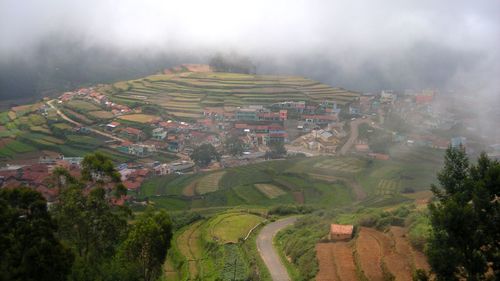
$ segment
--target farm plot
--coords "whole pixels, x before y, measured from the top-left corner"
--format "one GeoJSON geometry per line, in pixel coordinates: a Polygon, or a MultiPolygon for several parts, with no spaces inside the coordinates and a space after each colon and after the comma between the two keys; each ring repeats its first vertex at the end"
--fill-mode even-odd
{"type": "Polygon", "coordinates": [[[275,185],[271,184],[255,184],[254,186],[269,199],[273,199],[275,198],[287,194],[284,191],[275,185]]]}
{"type": "Polygon", "coordinates": [[[199,194],[204,194],[218,190],[219,186],[219,182],[226,172],[222,171],[223,172],[218,172],[212,173],[204,177],[199,180],[196,186],[196,193],[199,194]]]}
{"type": "Polygon", "coordinates": [[[189,197],[197,195],[202,195],[208,193],[217,191],[219,188],[219,182],[226,172],[222,170],[221,172],[217,172],[209,174],[191,182],[182,189],[182,194],[189,197]]]}
{"type": "Polygon", "coordinates": [[[110,119],[114,117],[113,113],[112,113],[108,111],[99,110],[97,111],[92,111],[88,112],[89,115],[98,119],[110,119]]]}
{"type": "Polygon", "coordinates": [[[406,257],[413,257],[414,269],[423,269],[429,272],[430,268],[426,256],[422,252],[413,249],[409,242],[407,238],[407,234],[405,229],[401,227],[397,227],[393,226],[390,230],[390,234],[393,238],[395,242],[396,251],[406,257]]]}
{"type": "Polygon", "coordinates": [[[236,243],[247,235],[251,229],[264,220],[262,217],[256,215],[243,213],[230,213],[226,214],[220,215],[212,219],[208,224],[207,228],[207,232],[212,240],[221,244],[230,243],[236,243]]]}
{"type": "Polygon", "coordinates": [[[153,115],[143,114],[132,114],[128,115],[124,115],[119,117],[119,119],[140,123],[149,123],[157,119],[158,117],[153,115]]]}
{"type": "Polygon", "coordinates": [[[376,195],[387,196],[385,195],[389,196],[394,195],[399,193],[401,185],[400,181],[396,180],[387,179],[383,179],[379,181],[379,182],[376,189],[376,195]]]}
{"type": "Polygon", "coordinates": [[[356,268],[353,256],[352,249],[349,244],[349,242],[336,242],[334,243],[318,243],[316,246],[316,255],[318,259],[319,271],[316,277],[317,281],[357,281],[356,268]]]}
{"type": "Polygon", "coordinates": [[[175,241],[176,245],[180,252],[186,259],[188,263],[188,267],[189,277],[187,277],[191,280],[195,280],[198,275],[199,261],[203,255],[203,249],[200,240],[201,235],[200,228],[202,221],[190,225],[183,233],[179,235],[175,241]]]}
{"type": "Polygon", "coordinates": [[[7,157],[11,158],[20,153],[24,153],[34,151],[36,150],[36,148],[32,146],[19,141],[8,138],[6,139],[1,139],[0,146],[0,157],[7,157]]]}
{"type": "Polygon", "coordinates": [[[362,161],[354,158],[327,158],[317,162],[312,166],[315,168],[326,169],[343,172],[350,173],[359,173],[362,169],[362,161]]]}
{"type": "Polygon", "coordinates": [[[367,279],[373,281],[383,281],[384,279],[383,273],[381,268],[382,258],[382,251],[381,246],[377,239],[370,234],[370,230],[367,231],[367,228],[362,228],[356,241],[356,250],[358,267],[360,267],[367,279]]]}
{"type": "Polygon", "coordinates": [[[97,111],[102,109],[98,106],[90,102],[82,100],[74,99],[72,100],[63,105],[65,106],[78,111],[84,112],[93,111],[97,111]]]}
{"type": "Polygon", "coordinates": [[[368,280],[384,280],[391,279],[408,281],[412,280],[413,272],[415,268],[421,268],[428,269],[427,261],[419,259],[417,262],[415,253],[409,244],[408,240],[404,237],[405,233],[404,229],[399,227],[392,227],[388,235],[373,229],[362,227],[356,242],[356,251],[357,257],[356,262],[358,267],[368,280]]]}

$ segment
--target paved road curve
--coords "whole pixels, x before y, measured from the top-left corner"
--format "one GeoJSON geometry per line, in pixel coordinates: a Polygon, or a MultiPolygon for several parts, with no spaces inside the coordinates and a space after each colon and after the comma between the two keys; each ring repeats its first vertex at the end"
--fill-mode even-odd
{"type": "Polygon", "coordinates": [[[282,229],[294,223],[297,219],[297,217],[291,217],[283,219],[271,223],[267,225],[262,229],[257,238],[257,248],[262,258],[269,270],[272,278],[275,281],[289,281],[291,280],[284,265],[281,262],[280,258],[273,245],[273,237],[282,229]]]}

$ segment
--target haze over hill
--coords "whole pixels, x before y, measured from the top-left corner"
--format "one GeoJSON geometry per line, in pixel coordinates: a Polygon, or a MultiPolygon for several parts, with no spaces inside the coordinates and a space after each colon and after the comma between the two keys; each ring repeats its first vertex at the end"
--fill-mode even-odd
{"type": "Polygon", "coordinates": [[[47,91],[74,87],[81,84],[127,79],[154,73],[163,68],[187,62],[205,63],[217,52],[236,52],[251,58],[257,66],[257,72],[264,74],[285,74],[302,75],[326,83],[359,91],[378,91],[382,89],[433,88],[496,96],[500,87],[494,78],[499,76],[499,43],[499,20],[497,16],[500,6],[497,1],[404,1],[351,1],[344,3],[336,1],[279,1],[271,3],[264,1],[241,2],[240,1],[185,1],[181,2],[157,1],[142,3],[131,1],[83,1],[69,4],[64,1],[55,1],[50,6],[38,1],[19,2],[7,1],[0,2],[0,33],[3,39],[0,45],[0,100],[39,96],[47,91]]]}

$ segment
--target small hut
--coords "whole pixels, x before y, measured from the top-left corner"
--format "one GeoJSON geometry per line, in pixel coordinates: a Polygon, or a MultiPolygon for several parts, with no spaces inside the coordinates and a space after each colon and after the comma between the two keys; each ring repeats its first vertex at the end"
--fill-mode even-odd
{"type": "Polygon", "coordinates": [[[330,229],[329,239],[333,241],[346,240],[348,240],[352,238],[353,232],[353,225],[352,225],[331,224],[330,229]]]}

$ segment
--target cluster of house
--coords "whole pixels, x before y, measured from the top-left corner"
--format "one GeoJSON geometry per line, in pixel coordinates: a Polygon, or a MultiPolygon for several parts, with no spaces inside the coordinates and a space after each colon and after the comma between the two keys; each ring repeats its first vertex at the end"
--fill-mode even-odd
{"type": "Polygon", "coordinates": [[[336,152],[337,148],[341,141],[347,134],[343,129],[343,123],[328,123],[326,127],[322,128],[317,128],[313,129],[308,133],[294,140],[293,144],[296,146],[300,146],[306,149],[313,151],[324,153],[333,154],[336,152]]]}
{"type": "Polygon", "coordinates": [[[88,88],[81,88],[75,91],[71,92],[66,92],[59,96],[59,102],[67,102],[75,97],[77,97],[88,100],[102,106],[112,112],[115,116],[132,112],[132,111],[128,106],[119,104],[109,101],[108,97],[105,95],[96,91],[93,87],[88,88]]]}
{"type": "Polygon", "coordinates": [[[31,187],[38,191],[50,202],[54,201],[58,195],[58,188],[52,188],[54,184],[51,175],[53,170],[57,167],[65,168],[73,177],[80,177],[80,164],[83,158],[79,157],[66,157],[62,155],[55,155],[53,156],[42,156],[37,163],[35,163],[24,165],[8,165],[0,169],[0,188],[13,188],[23,186],[31,187]]]}
{"type": "Polygon", "coordinates": [[[149,128],[143,130],[133,127],[121,124],[115,121],[106,125],[106,130],[127,140],[113,147],[122,152],[140,157],[146,157],[161,151],[166,151],[174,153],[183,151],[188,153],[192,151],[192,147],[204,143],[210,143],[215,146],[220,146],[222,134],[209,129],[211,122],[205,122],[189,123],[170,120],[166,121],[156,120],[149,124],[149,128]]]}
{"type": "Polygon", "coordinates": [[[226,111],[222,108],[206,108],[202,117],[195,122],[190,123],[171,120],[166,121],[158,120],[152,120],[148,128],[140,129],[114,121],[106,125],[106,130],[127,140],[127,141],[115,146],[120,151],[141,157],[146,157],[163,150],[176,153],[180,152],[187,153],[191,152],[194,147],[203,143],[209,143],[217,147],[221,145],[224,138],[229,134],[238,136],[245,144],[246,150],[257,152],[260,146],[265,146],[275,142],[284,143],[289,141],[285,122],[289,117],[288,112],[293,111],[298,121],[298,125],[295,129],[300,130],[306,133],[324,127],[330,128],[318,133],[324,140],[322,146],[331,148],[331,143],[338,142],[332,137],[339,138],[343,136],[335,127],[338,122],[339,109],[336,103],[322,103],[318,105],[309,105],[302,101],[290,101],[274,104],[268,107],[260,105],[253,105],[237,108],[231,111],[226,111]]]}
{"type": "MultiPolygon", "coordinates": [[[[56,186],[57,179],[51,175],[56,167],[61,167],[69,171],[70,175],[76,178],[80,178],[81,174],[81,167],[82,157],[68,157],[54,153],[50,153],[49,155],[45,154],[39,158],[37,162],[23,165],[10,165],[0,168],[0,188],[14,188],[22,186],[30,187],[38,191],[50,202],[56,201],[59,194],[59,190],[56,186]]],[[[121,198],[111,198],[114,204],[122,205],[125,201],[133,199],[136,194],[140,191],[140,187],[149,175],[164,175],[174,173],[181,173],[190,169],[195,165],[189,161],[181,161],[175,163],[161,164],[157,162],[145,165],[132,163],[124,163],[117,166],[116,169],[120,173],[122,183],[128,191],[128,195],[121,198]]],[[[114,185],[108,184],[103,187],[111,190],[114,185]]]]}

